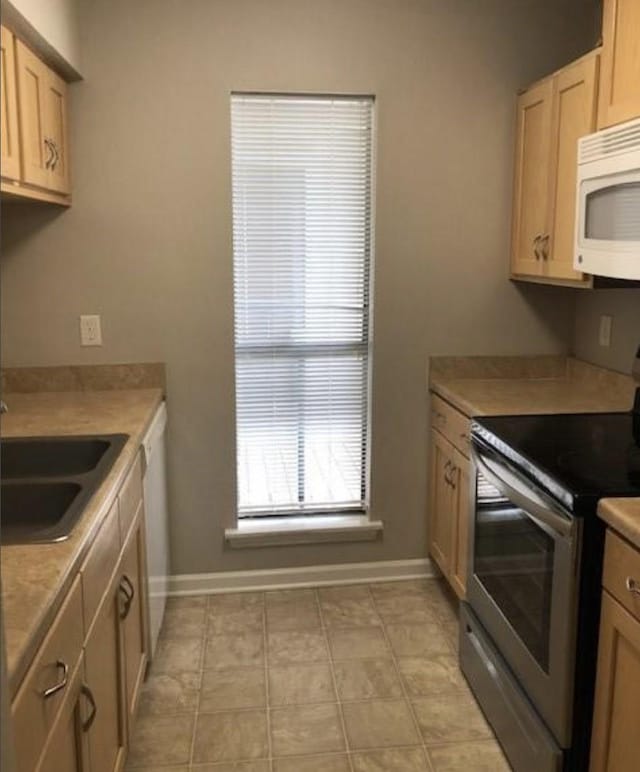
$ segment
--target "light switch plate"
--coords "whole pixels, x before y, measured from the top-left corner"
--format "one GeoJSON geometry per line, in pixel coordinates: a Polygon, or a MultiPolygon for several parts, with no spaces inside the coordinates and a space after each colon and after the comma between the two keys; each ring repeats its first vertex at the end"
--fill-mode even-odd
{"type": "Polygon", "coordinates": [[[80,315],[80,337],[82,346],[102,346],[101,319],[99,315],[80,315]]]}
{"type": "Polygon", "coordinates": [[[608,347],[611,345],[612,323],[612,316],[608,315],[603,315],[600,317],[599,338],[599,345],[602,347],[608,347]]]}

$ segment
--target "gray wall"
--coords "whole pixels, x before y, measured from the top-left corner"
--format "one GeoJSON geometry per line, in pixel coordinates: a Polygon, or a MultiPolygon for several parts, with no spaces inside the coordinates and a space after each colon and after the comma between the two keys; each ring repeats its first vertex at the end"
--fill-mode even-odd
{"type": "Polygon", "coordinates": [[[83,82],[72,88],[74,204],[69,212],[26,206],[5,209],[2,269],[2,343],[5,366],[157,360],[167,361],[171,419],[170,465],[175,572],[194,572],[364,560],[413,558],[425,555],[426,429],[425,363],[430,354],[564,353],[573,339],[574,294],[554,288],[516,286],[507,280],[515,90],[587,50],[593,39],[593,17],[578,0],[306,0],[95,0],[82,4],[83,82]],[[372,516],[387,523],[382,543],[229,552],[223,547],[222,528],[233,523],[235,495],[233,392],[232,268],[229,133],[229,92],[234,89],[374,93],[378,100],[372,516]],[[80,349],[76,319],[80,313],[101,313],[105,347],[80,349]]]}
{"type": "Polygon", "coordinates": [[[576,306],[574,351],[578,357],[602,366],[628,373],[631,369],[633,359],[640,342],[640,289],[621,289],[619,290],[600,290],[582,294],[577,298],[576,306]],[[611,347],[600,347],[598,341],[600,315],[609,315],[613,317],[611,347]]]}

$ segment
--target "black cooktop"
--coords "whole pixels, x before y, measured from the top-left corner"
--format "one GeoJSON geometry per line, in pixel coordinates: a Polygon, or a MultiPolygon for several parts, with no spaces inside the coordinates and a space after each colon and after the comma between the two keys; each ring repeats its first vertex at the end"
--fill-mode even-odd
{"type": "Polygon", "coordinates": [[[602,413],[598,414],[575,414],[486,417],[474,419],[471,433],[507,457],[513,465],[540,485],[577,515],[594,509],[598,499],[605,497],[640,497],[640,415],[631,413],[602,413]]]}

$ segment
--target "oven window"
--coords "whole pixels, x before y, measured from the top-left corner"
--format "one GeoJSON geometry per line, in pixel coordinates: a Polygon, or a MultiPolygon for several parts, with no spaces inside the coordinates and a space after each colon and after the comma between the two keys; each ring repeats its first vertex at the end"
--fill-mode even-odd
{"type": "Polygon", "coordinates": [[[474,555],[474,572],[517,635],[544,671],[548,673],[552,585],[553,579],[554,541],[520,509],[514,506],[479,474],[478,479],[474,555]]]}
{"type": "Polygon", "coordinates": [[[632,182],[613,185],[598,189],[586,195],[585,222],[585,235],[587,239],[614,241],[621,241],[640,242],[640,182],[632,182]]]}

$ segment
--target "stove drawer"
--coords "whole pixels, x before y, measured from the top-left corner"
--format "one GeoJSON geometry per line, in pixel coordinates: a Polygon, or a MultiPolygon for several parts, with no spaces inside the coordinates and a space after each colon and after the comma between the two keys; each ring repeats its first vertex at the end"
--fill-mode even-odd
{"type": "Polygon", "coordinates": [[[431,427],[437,430],[457,448],[467,459],[470,454],[470,418],[436,395],[431,394],[431,427]]]}
{"type": "Polygon", "coordinates": [[[563,753],[530,702],[504,660],[467,604],[462,603],[460,613],[460,632],[459,655],[460,666],[473,692],[513,768],[519,772],[560,772],[563,765],[563,753]]]}
{"type": "Polygon", "coordinates": [[[636,619],[640,620],[640,552],[609,528],[606,535],[603,585],[636,619]]]}

